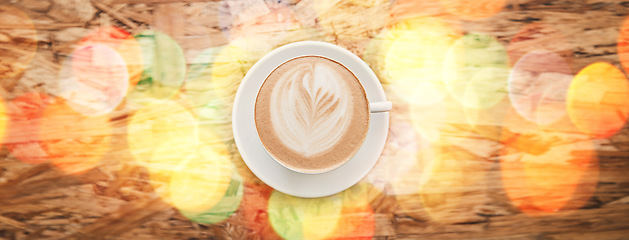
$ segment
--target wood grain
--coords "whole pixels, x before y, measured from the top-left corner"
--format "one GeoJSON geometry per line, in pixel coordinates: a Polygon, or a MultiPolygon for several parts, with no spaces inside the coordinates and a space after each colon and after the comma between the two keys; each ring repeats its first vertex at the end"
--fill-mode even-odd
{"type": "MultiPolygon", "coordinates": [[[[504,100],[489,109],[480,110],[474,125],[469,124],[465,110],[457,103],[442,106],[450,116],[439,121],[435,108],[414,116],[416,108],[396,92],[392,82],[387,80],[386,53],[380,51],[387,43],[390,29],[410,18],[434,17],[442,20],[459,34],[480,33],[490,35],[509,51],[515,49],[524,52],[542,47],[564,58],[574,74],[595,61],[605,61],[622,70],[617,45],[620,29],[629,12],[629,3],[618,0],[508,0],[497,14],[484,19],[464,20],[448,11],[439,1],[334,0],[244,1],[230,2],[215,0],[16,0],[8,2],[31,18],[33,24],[0,23],[0,45],[25,40],[7,33],[17,29],[34,28],[37,34],[37,49],[25,72],[1,80],[0,94],[6,102],[31,91],[59,96],[58,72],[85,35],[102,26],[116,26],[134,35],[150,28],[167,34],[181,46],[190,71],[194,66],[201,67],[198,86],[211,87],[215,78],[227,79],[244,74],[263,54],[261,46],[269,45],[269,49],[300,40],[316,40],[330,42],[348,49],[366,61],[381,79],[388,97],[394,103],[387,145],[374,170],[360,182],[368,191],[341,195],[353,201],[363,200],[370,211],[351,214],[348,219],[373,219],[373,225],[362,225],[351,237],[377,239],[629,239],[629,126],[610,138],[594,139],[574,129],[567,117],[557,126],[546,126],[546,138],[522,130],[530,124],[521,119],[506,124],[510,101],[504,100]],[[571,159],[595,154],[597,160],[584,165],[584,171],[565,207],[553,212],[529,212],[517,204],[537,196],[508,186],[510,180],[527,181],[525,172],[502,169],[506,152],[536,156],[559,146],[579,146],[580,141],[591,141],[591,148],[576,147],[567,153],[571,159]],[[439,128],[441,142],[435,147],[414,130],[419,123],[439,128]],[[532,23],[545,25],[536,30],[552,33],[532,36],[520,32],[532,23]],[[427,159],[437,154],[445,159],[429,174],[427,159]],[[208,49],[218,54],[204,58],[202,52],[208,49]]],[[[224,85],[230,92],[211,96],[212,101],[200,103],[193,101],[190,78],[172,100],[190,108],[202,128],[212,129],[211,137],[203,136],[206,144],[223,144],[244,184],[243,201],[231,216],[215,224],[191,221],[160,194],[146,166],[136,161],[128,148],[127,135],[129,120],[139,107],[126,100],[109,115],[112,143],[100,162],[93,168],[79,173],[66,172],[51,163],[32,164],[20,161],[6,146],[0,153],[0,239],[280,239],[268,219],[267,204],[272,191],[246,167],[235,145],[231,131],[231,109],[238,80],[224,85]]],[[[26,132],[2,142],[8,144],[33,143],[34,133],[26,132]]],[[[617,96],[608,95],[602,104],[620,105],[617,96]]],[[[104,133],[97,131],[85,131],[87,141],[104,133]]],[[[543,171],[561,175],[561,170],[544,167],[543,171]]],[[[56,134],[58,141],[75,136],[56,134]]],[[[81,157],[71,157],[68,161],[82,161],[81,157]]],[[[48,129],[61,133],[64,129],[48,129]]]]}

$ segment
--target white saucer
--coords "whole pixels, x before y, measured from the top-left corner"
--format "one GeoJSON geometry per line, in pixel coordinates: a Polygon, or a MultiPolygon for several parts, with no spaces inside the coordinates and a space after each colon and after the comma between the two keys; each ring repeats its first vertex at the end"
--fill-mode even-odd
{"type": "Polygon", "coordinates": [[[358,57],[347,50],[329,43],[310,41],[304,41],[290,44],[277,48],[263,57],[251,68],[242,81],[236,94],[233,109],[232,124],[235,142],[244,161],[252,172],[261,180],[276,190],[293,196],[313,198],[331,195],[342,191],[352,186],[365,177],[375,164],[381,155],[387,138],[389,123],[389,112],[370,113],[369,129],[365,141],[357,153],[347,162],[338,168],[328,172],[319,174],[306,174],[293,171],[279,164],[267,153],[260,140],[257,133],[254,118],[254,108],[256,97],[266,77],[278,66],[286,61],[296,57],[308,55],[323,56],[341,63],[355,74],[363,86],[370,103],[387,101],[385,94],[379,81],[371,69],[358,57]]]}

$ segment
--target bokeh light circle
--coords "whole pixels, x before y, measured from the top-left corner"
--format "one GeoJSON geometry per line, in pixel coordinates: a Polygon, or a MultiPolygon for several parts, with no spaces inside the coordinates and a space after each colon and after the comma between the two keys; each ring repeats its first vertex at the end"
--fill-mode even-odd
{"type": "Polygon", "coordinates": [[[375,198],[381,194],[380,191],[376,190],[372,185],[365,182],[360,182],[341,193],[343,200],[343,207],[339,221],[335,231],[331,233],[327,239],[350,239],[363,240],[372,239],[375,231],[375,220],[374,211],[370,204],[375,198]]]}
{"type": "MultiPolygon", "coordinates": [[[[197,153],[197,145],[182,146],[182,143],[186,144],[188,140],[186,136],[173,136],[172,138],[158,143],[159,144],[152,149],[148,149],[152,155],[149,159],[136,159],[137,164],[146,168],[149,174],[150,183],[153,188],[154,192],[167,202],[174,205],[170,192],[170,185],[172,176],[176,173],[184,170],[185,165],[189,158],[197,153]]],[[[149,152],[142,152],[141,155],[149,155],[149,152]]]]}
{"type": "Polygon", "coordinates": [[[478,185],[478,180],[482,174],[475,165],[475,160],[479,157],[456,145],[451,140],[454,138],[443,138],[438,143],[434,143],[430,146],[433,152],[439,152],[430,158],[417,157],[418,163],[421,164],[421,174],[415,174],[415,182],[410,182],[406,184],[409,189],[404,192],[396,192],[396,198],[398,205],[398,213],[405,214],[424,221],[433,221],[439,223],[449,224],[456,223],[462,217],[467,219],[468,215],[476,215],[471,213],[471,206],[463,203],[472,199],[467,199],[469,191],[476,191],[483,187],[478,185]]]}
{"type": "Polygon", "coordinates": [[[430,105],[420,104],[422,96],[421,94],[429,92],[425,90],[431,90],[435,92],[439,91],[435,89],[430,89],[430,87],[426,87],[423,91],[414,93],[413,101],[409,105],[409,109],[408,116],[414,128],[421,138],[433,142],[437,142],[441,139],[442,129],[446,124],[448,109],[445,101],[440,101],[430,105]]]}
{"type": "Polygon", "coordinates": [[[442,80],[443,61],[448,50],[459,34],[442,21],[436,18],[421,17],[409,19],[396,23],[388,33],[386,37],[391,43],[387,50],[386,57],[384,62],[386,74],[384,81],[390,84],[394,92],[406,101],[413,101],[413,104],[431,105],[443,100],[446,89],[442,80]],[[424,89],[431,89],[431,91],[420,94],[424,89]]]}
{"type": "Polygon", "coordinates": [[[189,68],[185,84],[182,91],[182,97],[185,98],[187,103],[198,118],[199,131],[202,142],[224,141],[232,139],[232,134],[231,125],[225,123],[231,122],[231,99],[225,97],[221,98],[217,92],[218,89],[214,89],[212,74],[215,60],[217,56],[226,47],[217,47],[207,49],[200,53],[193,61],[189,68]]]}
{"type": "Polygon", "coordinates": [[[128,125],[127,138],[130,152],[132,153],[138,163],[143,164],[150,163],[151,159],[156,159],[152,156],[156,150],[161,148],[163,152],[159,157],[167,159],[183,159],[197,148],[198,142],[198,129],[196,119],[186,108],[175,102],[168,100],[156,102],[140,109],[131,116],[128,125]]]}
{"type": "Polygon", "coordinates": [[[65,100],[61,98],[55,98],[44,110],[39,131],[39,138],[42,142],[46,156],[55,166],[68,173],[80,173],[96,167],[110,148],[112,137],[112,127],[108,117],[104,115],[98,116],[85,116],[71,108],[65,100]]]}
{"type": "Polygon", "coordinates": [[[341,218],[335,231],[327,238],[338,240],[345,239],[364,240],[368,240],[373,238],[375,230],[375,216],[373,208],[369,205],[361,205],[363,206],[351,207],[343,207],[341,218]]]}
{"type": "Polygon", "coordinates": [[[188,69],[185,81],[185,84],[182,89],[182,97],[186,98],[186,103],[189,104],[192,110],[199,115],[201,114],[201,110],[203,105],[216,98],[212,85],[212,68],[217,55],[225,48],[223,47],[215,47],[213,48],[209,48],[204,50],[192,60],[188,69]]]}
{"type": "Polygon", "coordinates": [[[233,103],[236,92],[244,76],[254,63],[271,50],[271,46],[266,43],[250,38],[240,38],[233,41],[221,50],[215,58],[211,68],[211,72],[210,76],[212,83],[212,88],[216,97],[220,100],[229,103],[233,103]]]}
{"type": "Polygon", "coordinates": [[[274,190],[269,199],[268,208],[268,213],[269,219],[273,228],[277,234],[286,239],[324,239],[331,236],[338,224],[342,214],[343,204],[342,198],[338,194],[322,198],[316,198],[310,199],[295,197],[274,190]]]}
{"type": "Polygon", "coordinates": [[[416,156],[420,148],[420,143],[421,138],[413,128],[412,124],[407,120],[398,118],[395,109],[390,114],[391,118],[388,137],[382,154],[376,164],[366,177],[366,180],[370,182],[373,186],[382,191],[386,190],[399,179],[407,176],[406,172],[412,172],[416,174],[415,170],[416,156]]]}
{"type": "Polygon", "coordinates": [[[219,144],[214,145],[200,145],[197,153],[188,157],[171,177],[169,187],[170,197],[172,198],[174,206],[178,208],[183,215],[196,222],[208,224],[220,222],[233,214],[240,204],[243,194],[243,187],[242,180],[231,162],[229,153],[225,145],[219,144]]]}
{"type": "Polygon", "coordinates": [[[8,149],[14,157],[24,162],[31,163],[43,163],[48,161],[47,155],[43,147],[39,134],[41,127],[41,123],[44,111],[48,105],[54,102],[54,98],[42,93],[33,92],[24,94],[13,99],[9,103],[7,109],[10,119],[5,142],[8,149]]]}
{"type": "Polygon", "coordinates": [[[566,100],[568,89],[572,80],[571,69],[561,56],[553,52],[542,50],[534,50],[520,58],[514,66],[509,78],[509,97],[514,108],[519,114],[529,121],[542,125],[546,125],[554,123],[564,116],[566,112],[566,100]]]}
{"type": "MultiPolygon", "coordinates": [[[[437,116],[431,115],[432,106],[425,107],[419,106],[418,112],[405,114],[401,112],[397,104],[391,112],[391,122],[389,130],[389,134],[382,154],[378,162],[366,178],[373,186],[388,195],[401,195],[416,194],[419,187],[424,184],[429,179],[431,170],[435,160],[440,154],[439,147],[440,129],[430,118],[439,116],[443,112],[437,112],[437,116]],[[433,126],[438,128],[434,131],[436,134],[436,139],[428,139],[425,134],[421,129],[417,129],[417,125],[421,125],[430,130],[433,126]],[[429,118],[425,121],[422,121],[422,117],[429,118]]],[[[409,106],[413,108],[417,106],[409,106]]]]}
{"type": "Polygon", "coordinates": [[[144,106],[149,105],[158,100],[169,99],[178,93],[183,83],[186,71],[186,62],[183,51],[179,44],[169,36],[161,32],[150,30],[145,30],[134,36],[141,49],[143,65],[142,63],[143,70],[140,81],[135,86],[128,94],[128,101],[144,106]]]}
{"type": "Polygon", "coordinates": [[[596,148],[592,141],[585,136],[576,136],[570,133],[577,131],[567,118],[561,125],[564,129],[547,126],[541,127],[533,123],[527,122],[515,113],[506,115],[505,124],[512,127],[505,127],[504,131],[509,137],[504,141],[505,147],[501,150],[500,165],[501,179],[506,193],[512,204],[525,213],[534,215],[545,212],[550,213],[559,211],[579,208],[590,199],[598,183],[598,159],[596,155],[596,148]]]}
{"type": "Polygon", "coordinates": [[[507,53],[504,47],[494,38],[486,34],[474,33],[470,33],[460,38],[454,43],[445,56],[443,68],[443,79],[453,97],[461,103],[465,107],[477,109],[485,109],[493,106],[499,102],[506,94],[507,81],[509,70],[509,61],[507,53]]]}
{"type": "Polygon", "coordinates": [[[127,92],[129,78],[127,68],[123,59],[115,50],[104,45],[96,44],[81,47],[74,51],[68,61],[65,62],[60,72],[60,85],[61,90],[60,95],[67,100],[69,105],[75,110],[85,115],[94,116],[109,113],[121,103],[127,92]]]}
{"type": "Polygon", "coordinates": [[[108,26],[95,29],[86,36],[81,39],[78,46],[87,46],[99,44],[109,47],[117,51],[117,52],[124,60],[128,71],[129,83],[129,90],[133,89],[134,87],[140,79],[143,69],[142,50],[139,44],[131,34],[124,30],[114,26],[108,26]]]}
{"type": "Polygon", "coordinates": [[[594,137],[605,138],[613,135],[621,129],[625,124],[629,115],[629,83],[623,72],[611,64],[604,62],[597,62],[587,66],[578,73],[574,78],[569,88],[567,98],[567,107],[569,117],[579,130],[594,137]]]}
{"type": "Polygon", "coordinates": [[[0,28],[0,52],[3,52],[0,56],[0,78],[6,78],[13,77],[22,73],[28,67],[36,53],[37,45],[37,33],[31,18],[22,11],[12,6],[0,5],[0,22],[7,27],[0,28]]]}
{"type": "Polygon", "coordinates": [[[467,126],[465,127],[485,138],[495,141],[502,141],[502,128],[504,123],[505,115],[513,108],[508,98],[503,98],[503,99],[490,108],[480,109],[467,108],[463,107],[449,111],[448,119],[454,121],[459,121],[459,119],[464,119],[467,126]],[[462,112],[463,116],[459,116],[462,112]]]}
{"type": "Polygon", "coordinates": [[[234,138],[230,124],[223,124],[231,122],[231,111],[236,92],[244,76],[254,63],[271,49],[270,45],[248,38],[239,38],[228,45],[205,50],[194,59],[189,69],[182,95],[198,117],[201,141],[210,141],[209,136],[216,136],[226,141],[234,138]]]}

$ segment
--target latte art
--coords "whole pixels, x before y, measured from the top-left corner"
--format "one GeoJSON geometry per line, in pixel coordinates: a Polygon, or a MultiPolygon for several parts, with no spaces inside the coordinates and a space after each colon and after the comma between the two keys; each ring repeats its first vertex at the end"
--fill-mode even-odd
{"type": "Polygon", "coordinates": [[[351,90],[343,81],[341,75],[329,66],[319,63],[302,63],[281,75],[271,93],[271,122],[275,133],[285,146],[306,157],[316,156],[330,150],[341,139],[352,119],[352,111],[351,90]]]}
{"type": "Polygon", "coordinates": [[[312,56],[305,56],[289,60],[276,68],[264,81],[257,96],[255,106],[255,120],[257,132],[265,149],[275,160],[288,168],[302,172],[314,173],[337,167],[349,160],[358,150],[364,141],[369,125],[369,106],[364,89],[354,74],[339,63],[324,57],[312,56]]]}

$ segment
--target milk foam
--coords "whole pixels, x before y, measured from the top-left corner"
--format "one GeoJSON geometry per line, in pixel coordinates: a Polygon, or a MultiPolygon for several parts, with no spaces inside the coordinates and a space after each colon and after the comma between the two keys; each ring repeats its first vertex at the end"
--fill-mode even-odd
{"type": "Polygon", "coordinates": [[[353,106],[350,87],[344,81],[341,74],[328,65],[314,62],[299,64],[279,77],[277,83],[272,89],[270,101],[271,121],[273,126],[273,130],[280,140],[286,147],[307,157],[322,155],[331,150],[341,139],[349,127],[353,112],[353,106]]]}

